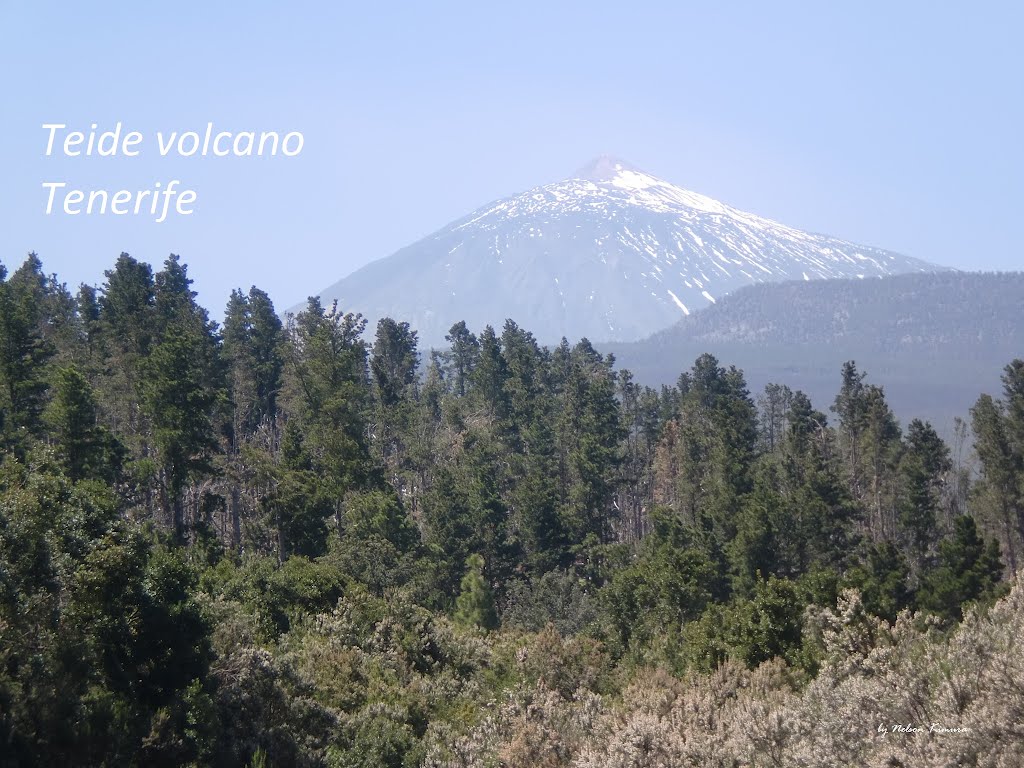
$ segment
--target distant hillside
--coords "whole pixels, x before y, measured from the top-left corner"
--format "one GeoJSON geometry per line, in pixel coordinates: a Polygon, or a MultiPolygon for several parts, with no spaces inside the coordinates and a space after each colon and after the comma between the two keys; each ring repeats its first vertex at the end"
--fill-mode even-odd
{"type": "Polygon", "coordinates": [[[741,366],[755,395],[769,381],[803,389],[821,410],[828,408],[837,390],[840,365],[853,358],[872,382],[883,386],[895,411],[902,419],[927,418],[946,431],[955,416],[965,417],[981,391],[998,392],[1000,371],[1012,358],[1024,356],[1024,273],[991,274],[946,272],[859,280],[838,280],[762,284],[745,288],[645,340],[633,343],[601,345],[603,350],[614,352],[621,367],[631,369],[639,381],[652,385],[672,382],[703,352],[713,352],[723,363],[741,366]]]}

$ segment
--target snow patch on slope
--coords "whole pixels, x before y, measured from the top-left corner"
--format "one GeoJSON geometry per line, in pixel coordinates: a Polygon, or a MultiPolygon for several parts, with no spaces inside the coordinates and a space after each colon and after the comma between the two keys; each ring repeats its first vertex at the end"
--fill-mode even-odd
{"type": "Polygon", "coordinates": [[[682,310],[685,315],[689,315],[690,311],[674,293],[670,290],[667,291],[668,294],[678,307],[682,310]]]}

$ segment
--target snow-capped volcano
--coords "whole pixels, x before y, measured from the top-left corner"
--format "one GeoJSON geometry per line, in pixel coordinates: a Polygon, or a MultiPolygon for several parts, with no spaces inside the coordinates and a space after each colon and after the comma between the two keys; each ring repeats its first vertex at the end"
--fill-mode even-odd
{"type": "Polygon", "coordinates": [[[594,341],[635,340],[666,327],[686,315],[743,286],[758,282],[880,276],[941,269],[918,259],[797,230],[684,189],[604,155],[568,178],[492,203],[384,259],[369,264],[321,292],[323,302],[336,299],[344,310],[361,312],[373,324],[383,315],[409,322],[425,345],[442,345],[450,325],[462,319],[476,332],[489,323],[499,329],[509,317],[545,342],[586,337],[594,341]]]}

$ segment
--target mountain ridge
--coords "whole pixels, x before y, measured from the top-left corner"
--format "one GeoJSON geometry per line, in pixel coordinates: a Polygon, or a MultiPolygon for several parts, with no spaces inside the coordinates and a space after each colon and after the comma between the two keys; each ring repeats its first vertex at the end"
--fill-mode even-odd
{"type": "Polygon", "coordinates": [[[874,280],[837,280],[764,284],[743,288],[716,304],[638,342],[598,344],[601,350],[615,354],[618,366],[629,369],[640,383],[656,386],[675,382],[678,373],[702,353],[711,352],[723,363],[741,367],[755,396],[769,381],[804,390],[818,407],[827,410],[837,390],[840,365],[853,358],[874,383],[882,385],[897,415],[904,419],[925,418],[948,430],[954,417],[965,418],[981,392],[999,393],[1002,368],[1024,350],[1024,272],[977,273],[950,271],[937,273],[900,275],[874,280]]]}
{"type": "Polygon", "coordinates": [[[571,177],[491,202],[385,258],[372,262],[320,292],[322,301],[337,300],[344,310],[361,312],[371,323],[384,316],[411,323],[425,345],[441,344],[450,325],[464,319],[471,327],[498,326],[509,316],[524,326],[538,328],[541,341],[584,337],[601,341],[628,341],[643,338],[746,284],[779,280],[874,276],[945,269],[921,260],[873,247],[798,230],[664,181],[611,156],[599,156],[571,177]]]}

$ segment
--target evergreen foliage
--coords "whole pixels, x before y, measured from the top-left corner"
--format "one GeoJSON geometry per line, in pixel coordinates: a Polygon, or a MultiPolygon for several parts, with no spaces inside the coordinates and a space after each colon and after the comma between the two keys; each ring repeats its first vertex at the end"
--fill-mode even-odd
{"type": "MultiPolygon", "coordinates": [[[[977,473],[923,420],[900,426],[883,390],[851,360],[838,371],[832,422],[803,392],[773,384],[754,397],[742,372],[704,353],[670,387],[645,388],[586,340],[547,348],[510,319],[500,330],[453,325],[447,350],[420,350],[415,328],[384,318],[369,338],[362,317],[310,300],[305,310],[282,321],[264,291],[232,292],[220,327],[197,302],[185,265],[171,255],[158,272],[122,253],[100,287],[68,292],[33,254],[14,272],[0,274],[0,766],[60,765],[561,766],[676,764],[865,764],[874,727],[824,744],[811,715],[888,695],[895,712],[915,711],[894,692],[901,658],[915,670],[915,692],[943,712],[942,675],[959,680],[960,705],[949,721],[974,723],[968,764],[1018,764],[1006,741],[990,740],[975,706],[1010,707],[1024,684],[1018,646],[1020,589],[1008,590],[1024,546],[1024,361],[1006,366],[1001,396],[981,395],[970,414],[977,473]],[[1003,698],[989,702],[956,665],[970,656],[985,679],[1004,685],[1003,698]],[[728,737],[715,730],[721,720],[748,726],[728,737]],[[965,637],[988,656],[972,658],[965,637]]],[[[969,753],[939,750],[946,763],[969,753]]]]}

